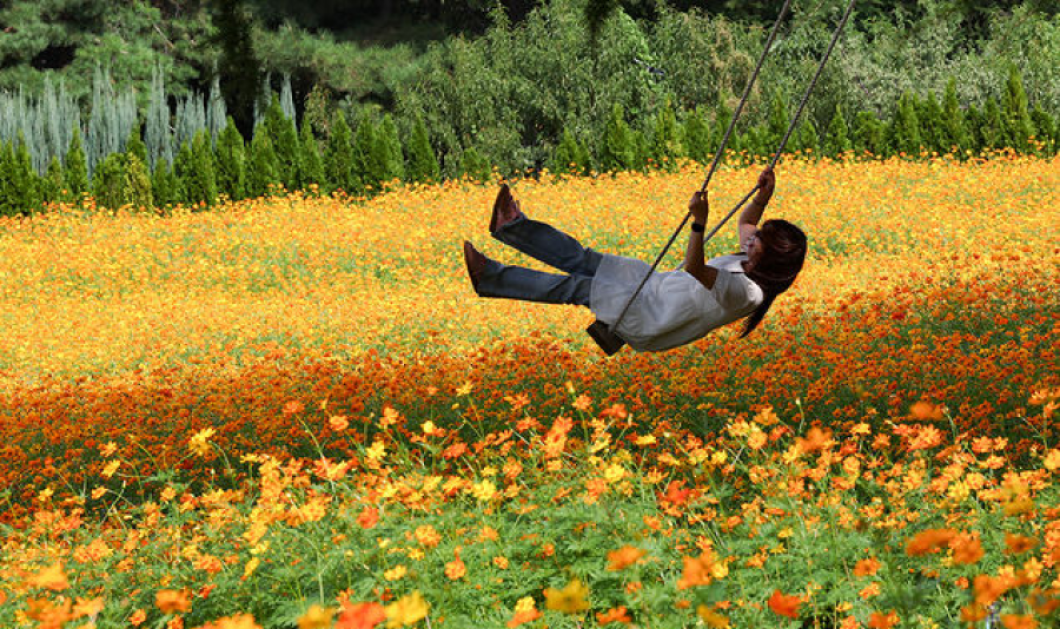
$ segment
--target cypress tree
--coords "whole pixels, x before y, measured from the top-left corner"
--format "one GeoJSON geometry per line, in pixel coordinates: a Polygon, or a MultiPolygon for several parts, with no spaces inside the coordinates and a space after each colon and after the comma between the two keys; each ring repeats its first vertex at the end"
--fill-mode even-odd
{"type": "Polygon", "coordinates": [[[828,128],[822,146],[822,150],[825,155],[835,158],[840,158],[846,153],[852,149],[852,144],[849,137],[849,129],[842,110],[842,106],[837,104],[835,111],[828,128]]]}
{"type": "Polygon", "coordinates": [[[963,157],[965,149],[969,148],[969,140],[965,125],[965,116],[959,105],[956,89],[956,82],[954,78],[950,78],[944,92],[941,117],[942,121],[941,138],[943,152],[954,152],[963,157]]]}
{"type": "Polygon", "coordinates": [[[807,155],[815,155],[819,149],[819,135],[813,121],[808,118],[800,121],[789,143],[795,144],[791,150],[801,152],[807,155]]]}
{"type": "Polygon", "coordinates": [[[190,144],[186,142],[181,144],[174,159],[173,168],[173,174],[176,181],[176,187],[173,193],[176,203],[189,205],[193,203],[189,195],[193,186],[187,182],[193,177],[192,172],[194,165],[192,150],[190,144]]]}
{"type": "Polygon", "coordinates": [[[929,92],[925,98],[919,102],[918,113],[923,144],[926,149],[937,152],[941,154],[946,152],[944,127],[942,119],[942,110],[933,93],[929,92]]]}
{"type": "Polygon", "coordinates": [[[685,144],[688,157],[702,164],[707,164],[712,157],[711,150],[713,142],[710,126],[702,109],[698,108],[688,113],[685,120],[684,129],[685,144]]]}
{"type": "Polygon", "coordinates": [[[12,169],[9,173],[9,180],[13,186],[8,195],[17,213],[28,215],[38,210],[41,203],[41,187],[42,183],[32,162],[32,158],[27,144],[21,131],[18,135],[17,146],[14,152],[14,160],[12,164],[12,169]]]}
{"type": "Polygon", "coordinates": [[[983,150],[1004,148],[1006,143],[1005,132],[1005,125],[1002,113],[997,101],[992,97],[988,97],[985,104],[982,114],[982,121],[980,129],[980,133],[982,138],[983,150]]]}
{"type": "Polygon", "coordinates": [[[16,203],[13,197],[15,193],[15,183],[12,179],[14,170],[14,150],[11,144],[0,139],[0,215],[7,216],[18,214],[16,203]]]}
{"type": "Polygon", "coordinates": [[[1010,70],[1001,104],[1002,126],[1005,145],[1022,153],[1029,153],[1031,146],[1030,138],[1035,135],[1034,125],[1029,110],[1028,100],[1018,71],[1014,65],[1010,70]]]}
{"type": "Polygon", "coordinates": [[[1035,135],[1038,145],[1038,153],[1042,155],[1052,155],[1057,151],[1054,142],[1054,136],[1056,133],[1054,119],[1037,104],[1031,113],[1031,118],[1034,124],[1036,132],[1035,135]]]}
{"type": "Polygon", "coordinates": [[[159,159],[152,173],[151,180],[152,193],[155,206],[161,210],[165,209],[180,202],[180,183],[168,161],[164,159],[159,159]]]}
{"type": "Polygon", "coordinates": [[[328,139],[325,154],[325,171],[327,179],[326,189],[330,192],[337,190],[342,190],[348,193],[354,193],[359,187],[354,177],[352,141],[352,133],[341,110],[336,110],[332,127],[332,132],[328,139]]]}
{"type": "Polygon", "coordinates": [[[66,191],[62,165],[57,155],[53,155],[50,161],[45,175],[41,181],[41,194],[42,202],[47,203],[56,203],[64,201],[67,194],[66,191]]]}
{"type": "Polygon", "coordinates": [[[72,201],[79,201],[83,195],[89,191],[89,182],[86,157],[82,146],[80,130],[74,127],[73,136],[66,154],[65,167],[65,180],[72,201]]]}
{"type": "Polygon", "coordinates": [[[211,206],[215,204],[217,196],[217,188],[213,154],[208,130],[204,129],[195,135],[192,141],[191,152],[190,171],[182,174],[182,184],[184,188],[184,198],[188,204],[211,206]]]}
{"type": "Polygon", "coordinates": [[[243,136],[253,131],[254,123],[253,110],[258,101],[261,82],[261,65],[253,49],[252,32],[252,22],[245,9],[244,0],[217,0],[218,11],[214,21],[221,44],[222,53],[220,57],[218,71],[225,101],[233,106],[231,114],[243,136]]]}
{"type": "Polygon", "coordinates": [[[967,150],[973,154],[980,154],[986,147],[984,142],[983,127],[985,119],[981,110],[974,105],[969,105],[965,115],[966,120],[965,129],[967,141],[967,150]]]}
{"type": "Polygon", "coordinates": [[[401,143],[397,128],[390,114],[385,114],[376,140],[381,143],[384,162],[384,181],[405,180],[405,160],[401,143]]]}
{"type": "Polygon", "coordinates": [[[126,152],[135,155],[144,165],[149,163],[146,144],[141,139],[139,124],[134,126],[126,143],[126,152]]]}
{"type": "Polygon", "coordinates": [[[99,206],[115,211],[127,206],[135,208],[144,208],[153,207],[153,201],[150,177],[145,166],[136,155],[125,152],[119,152],[108,155],[97,168],[93,175],[93,184],[95,197],[99,206]]]}
{"type": "Polygon", "coordinates": [[[264,130],[260,127],[256,129],[255,133],[265,132],[269,135],[275,155],[279,179],[288,190],[296,189],[298,185],[297,179],[298,171],[297,163],[299,150],[297,132],[293,121],[285,115],[279,99],[274,97],[265,115],[264,122],[264,130]]]}
{"type": "Polygon", "coordinates": [[[883,127],[883,123],[871,112],[865,111],[859,111],[856,117],[854,132],[855,139],[854,143],[857,150],[869,154],[874,157],[882,157],[886,156],[883,127]]]}
{"type": "MultiPolygon", "coordinates": [[[[789,105],[779,94],[775,94],[770,104],[770,108],[768,120],[768,133],[763,138],[766,149],[771,153],[776,150],[784,136],[790,123],[790,119],[788,115],[789,105]]],[[[797,149],[790,145],[786,150],[790,152],[797,149]]]]}
{"type": "Polygon", "coordinates": [[[474,182],[484,183],[489,181],[491,177],[491,168],[487,159],[478,151],[473,147],[468,147],[463,152],[461,156],[460,165],[461,172],[474,182]]]}
{"type": "Polygon", "coordinates": [[[324,169],[317,143],[310,124],[303,124],[300,131],[299,154],[299,184],[302,189],[309,190],[313,185],[320,186],[325,180],[324,169]]]}
{"type": "Polygon", "coordinates": [[[361,118],[353,137],[352,156],[352,165],[355,180],[361,184],[355,191],[362,192],[369,189],[374,191],[378,189],[383,179],[384,157],[382,150],[382,143],[377,140],[377,131],[367,112],[361,118]]]}
{"type": "Polygon", "coordinates": [[[437,157],[431,146],[426,126],[421,118],[417,116],[414,122],[411,135],[408,144],[408,168],[407,177],[411,182],[428,183],[437,181],[440,176],[440,168],[437,157]]]}
{"type": "Polygon", "coordinates": [[[246,177],[246,192],[248,197],[253,198],[261,197],[270,194],[275,186],[279,183],[278,162],[268,134],[263,127],[259,126],[252,139],[246,177]]]}
{"type": "MultiPolygon", "coordinates": [[[[722,100],[717,106],[713,128],[716,132],[713,136],[714,144],[711,148],[712,152],[716,153],[718,147],[724,138],[724,134],[732,120],[733,113],[722,100]]],[[[730,151],[734,145],[730,143],[738,138],[730,137],[730,142],[726,147],[726,152],[730,151]]],[[[770,147],[770,151],[775,150],[775,144],[770,147]]]]}
{"type": "Polygon", "coordinates": [[[674,170],[679,159],[685,156],[684,144],[670,100],[666,99],[664,105],[656,114],[652,143],[649,151],[658,166],[666,170],[674,170]]]}
{"type": "Polygon", "coordinates": [[[917,110],[916,97],[907,90],[901,97],[889,127],[887,140],[891,150],[897,153],[903,153],[908,157],[914,158],[918,157],[923,144],[920,132],[920,125],[917,110]]]}
{"type": "Polygon", "coordinates": [[[636,148],[633,133],[624,119],[624,114],[621,104],[615,103],[606,124],[599,154],[601,170],[613,172],[633,169],[636,162],[636,148]]]}
{"type": "Polygon", "coordinates": [[[579,148],[577,143],[573,136],[568,129],[564,129],[561,140],[554,153],[552,167],[553,172],[559,174],[575,174],[583,170],[579,163],[579,148]]]}
{"type": "Polygon", "coordinates": [[[218,193],[226,195],[230,200],[240,200],[245,198],[246,161],[246,149],[244,139],[240,134],[233,118],[229,116],[224,127],[218,137],[216,149],[216,180],[218,193]]]}

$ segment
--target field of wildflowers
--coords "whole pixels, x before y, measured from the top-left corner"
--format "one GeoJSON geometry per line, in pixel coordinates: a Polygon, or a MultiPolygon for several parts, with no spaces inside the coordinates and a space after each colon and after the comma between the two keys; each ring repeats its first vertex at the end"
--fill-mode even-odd
{"type": "MultiPolygon", "coordinates": [[[[583,332],[593,316],[583,309],[476,299],[466,279],[459,245],[466,237],[499,259],[535,264],[489,239],[486,227],[495,187],[458,183],[393,191],[367,202],[296,196],[230,204],[216,211],[103,216],[66,211],[0,223],[0,626],[189,629],[424,627],[1006,627],[1060,627],[1060,449],[1058,441],[1060,314],[1060,162],[1000,155],[988,161],[785,162],[770,213],[804,225],[812,243],[807,269],[753,335],[737,341],[735,326],[671,353],[604,357],[583,332]]],[[[570,231],[594,248],[651,260],[679,221],[702,169],[512,184],[526,212],[570,231]]],[[[720,170],[710,189],[715,221],[754,183],[757,167],[720,170]]],[[[734,234],[722,232],[709,246],[714,254],[736,249],[734,234]]]]}

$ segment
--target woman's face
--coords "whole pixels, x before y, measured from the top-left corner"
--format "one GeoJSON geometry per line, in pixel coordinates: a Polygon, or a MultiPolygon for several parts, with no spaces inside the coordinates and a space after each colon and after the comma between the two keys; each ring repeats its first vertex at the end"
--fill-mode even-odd
{"type": "Polygon", "coordinates": [[[747,269],[753,268],[761,258],[764,252],[763,244],[759,234],[761,230],[758,230],[744,242],[748,258],[747,269]]]}

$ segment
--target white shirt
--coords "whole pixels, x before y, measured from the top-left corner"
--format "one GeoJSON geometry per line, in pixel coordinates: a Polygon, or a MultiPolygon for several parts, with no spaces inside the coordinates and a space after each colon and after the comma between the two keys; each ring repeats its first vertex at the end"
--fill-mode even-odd
{"type": "MultiPolygon", "coordinates": [[[[706,263],[719,271],[713,289],[708,289],[693,276],[684,271],[654,272],[624,316],[616,333],[636,351],[661,351],[689,343],[702,337],[714,329],[751,314],[764,298],[760,287],[744,275],[741,263],[747,259],[745,254],[736,254],[711,259],[706,263]]],[[[650,269],[650,265],[640,260],[605,254],[591,285],[590,308],[599,320],[610,325],[617,319],[631,296],[650,269]]]]}

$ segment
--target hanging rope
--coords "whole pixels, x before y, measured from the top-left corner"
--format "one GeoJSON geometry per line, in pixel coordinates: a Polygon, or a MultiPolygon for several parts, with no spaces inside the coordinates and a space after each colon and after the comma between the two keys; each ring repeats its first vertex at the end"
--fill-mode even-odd
{"type": "MultiPolygon", "coordinates": [[[[687,212],[684,218],[630,298],[614,323],[609,326],[597,320],[589,327],[588,332],[608,355],[616,353],[623,343],[612,331],[617,329],[630,307],[654,272],[691,217],[691,212],[687,212]]],[[[840,21],[810,83],[804,93],[794,116],[770,162],[769,168],[773,168],[779,160],[780,156],[795,128],[814,88],[845,26],[857,0],[851,0],[840,21]]],[[[705,191],[736,122],[737,116],[744,104],[782,18],[788,7],[789,1],[784,6],[744,93],[743,97],[732,119],[700,191],[705,191]]],[[[736,205],[704,238],[704,246],[720,229],[761,187],[757,184],[736,205]]]]}

